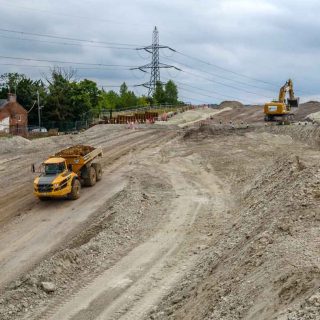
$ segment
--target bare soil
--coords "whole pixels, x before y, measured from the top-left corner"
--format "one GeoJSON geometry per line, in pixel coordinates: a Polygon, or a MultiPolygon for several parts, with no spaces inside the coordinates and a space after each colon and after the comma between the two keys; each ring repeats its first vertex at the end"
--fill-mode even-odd
{"type": "MultiPolygon", "coordinates": [[[[226,101],[220,104],[219,109],[223,109],[226,107],[231,108],[213,117],[215,121],[222,121],[223,123],[227,123],[231,121],[235,122],[254,123],[261,123],[264,118],[263,105],[255,106],[245,106],[238,102],[230,101],[226,101]]],[[[307,116],[312,113],[319,112],[320,110],[320,103],[316,101],[308,101],[310,102],[300,104],[298,109],[292,111],[296,114],[294,117],[295,121],[305,121],[307,116]]]]}
{"type": "Polygon", "coordinates": [[[217,125],[223,114],[238,114],[240,122],[245,120],[247,107],[237,106],[233,109],[214,114],[203,111],[199,119],[213,116],[213,123],[199,126],[191,116],[183,123],[192,124],[192,128],[167,125],[129,130],[123,126],[99,125],[79,135],[53,137],[25,142],[19,138],[15,147],[14,140],[1,140],[0,171],[2,187],[0,191],[0,267],[0,318],[5,320],[20,319],[220,319],[228,320],[249,319],[307,320],[320,318],[320,263],[319,259],[320,237],[320,140],[320,129],[313,125],[271,126],[217,125]],[[103,178],[95,187],[83,189],[80,200],[39,202],[32,195],[32,175],[29,171],[30,163],[43,161],[48,155],[76,144],[100,146],[105,150],[102,164],[104,171],[103,178]],[[239,107],[245,114],[239,117],[239,107]]]}

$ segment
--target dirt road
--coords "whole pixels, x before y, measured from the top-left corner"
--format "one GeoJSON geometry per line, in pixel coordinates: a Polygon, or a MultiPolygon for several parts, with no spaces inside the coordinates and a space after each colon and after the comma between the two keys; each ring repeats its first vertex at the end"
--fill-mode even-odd
{"type": "MultiPolygon", "coordinates": [[[[320,239],[319,226],[319,171],[318,132],[313,128],[300,127],[276,128],[217,128],[213,126],[186,129],[165,127],[131,131],[123,129],[108,132],[103,128],[98,128],[64,142],[50,141],[51,151],[75,142],[102,146],[105,152],[103,180],[93,188],[83,189],[82,197],[76,202],[55,201],[41,204],[25,192],[23,198],[31,204],[27,211],[23,202],[14,201],[2,227],[0,239],[1,282],[0,319],[215,319],[317,319],[320,276],[318,249],[320,239]],[[54,288],[49,292],[42,285],[48,281],[54,288]]],[[[32,162],[32,150],[39,150],[39,155],[45,155],[42,146],[35,144],[21,149],[18,155],[8,151],[5,158],[21,157],[8,162],[13,164],[12,173],[17,180],[10,190],[32,187],[31,179],[15,172],[32,162]]],[[[8,172],[3,175],[10,181],[8,172]]]]}
{"type": "MultiPolygon", "coordinates": [[[[150,132],[142,132],[132,131],[120,136],[102,145],[105,156],[102,161],[107,179],[104,179],[93,188],[84,189],[81,199],[76,202],[68,202],[59,200],[42,203],[35,199],[32,194],[31,174],[26,174],[28,162],[36,159],[23,156],[19,157],[20,162],[15,158],[6,165],[10,168],[4,177],[14,181],[7,189],[3,189],[6,193],[2,199],[8,199],[8,193],[12,192],[9,203],[1,208],[7,217],[12,212],[16,214],[24,211],[26,201],[30,203],[28,210],[2,228],[0,238],[0,266],[2,271],[0,275],[0,287],[7,283],[29,268],[64,241],[66,236],[70,236],[75,229],[89,217],[99,210],[102,204],[124,188],[126,181],[126,174],[129,170],[121,158],[120,162],[114,161],[126,155],[133,150],[140,150],[153,144],[161,143],[163,136],[167,137],[169,133],[163,132],[150,136],[150,132]],[[19,183],[19,190],[11,190],[19,183]],[[21,188],[25,189],[23,193],[19,192],[21,188]],[[28,159],[22,163],[21,159],[28,159]]],[[[94,140],[95,145],[101,141],[94,140]]]]}
{"type": "Polygon", "coordinates": [[[169,203],[163,204],[163,209],[169,210],[166,220],[155,234],[130,252],[110,268],[94,279],[94,281],[75,294],[70,301],[58,306],[54,302],[54,308],[40,317],[44,319],[87,319],[91,318],[102,319],[136,319],[143,318],[147,313],[179,280],[183,275],[184,271],[194,264],[197,256],[191,252],[198,248],[192,246],[190,235],[190,227],[194,225],[199,212],[207,212],[209,208],[217,213],[225,209],[224,204],[223,190],[217,178],[217,182],[213,184],[214,179],[207,181],[205,172],[198,171],[194,177],[184,177],[185,169],[190,166],[188,159],[176,159],[168,160],[161,164],[156,162],[153,155],[159,150],[151,150],[151,154],[146,154],[152,161],[144,161],[144,166],[151,165],[157,165],[158,174],[169,179],[172,186],[172,191],[175,196],[169,203]]]}

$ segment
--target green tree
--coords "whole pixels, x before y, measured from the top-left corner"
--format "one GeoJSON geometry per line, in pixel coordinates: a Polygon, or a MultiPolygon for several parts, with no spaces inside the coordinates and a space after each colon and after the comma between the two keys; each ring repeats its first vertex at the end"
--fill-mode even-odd
{"type": "Polygon", "coordinates": [[[124,81],[120,87],[120,98],[124,98],[125,96],[128,92],[128,88],[125,82],[124,81]]]}
{"type": "Polygon", "coordinates": [[[129,91],[127,86],[125,82],[120,86],[120,105],[118,105],[118,109],[119,107],[125,109],[138,105],[137,104],[137,98],[134,92],[133,91],[129,91]]]}
{"type": "Polygon", "coordinates": [[[105,109],[108,110],[115,110],[118,104],[119,106],[120,102],[120,98],[118,94],[112,90],[111,91],[105,92],[106,91],[101,91],[99,97],[99,103],[98,103],[100,111],[101,110],[105,109]]]}
{"type": "Polygon", "coordinates": [[[0,76],[1,83],[2,81],[3,83],[3,89],[1,98],[7,98],[7,94],[8,92],[12,93],[16,93],[17,89],[17,87],[22,80],[27,78],[24,74],[14,73],[6,73],[0,76]]]}
{"type": "Polygon", "coordinates": [[[175,105],[178,103],[178,90],[176,84],[171,80],[170,80],[166,83],[165,88],[165,98],[166,102],[170,104],[175,105]]]}
{"type": "Polygon", "coordinates": [[[156,104],[166,103],[166,97],[164,89],[162,83],[158,81],[156,84],[156,87],[153,95],[153,99],[156,104]]]}
{"type": "Polygon", "coordinates": [[[96,108],[98,106],[99,100],[99,96],[101,92],[97,86],[96,82],[86,79],[84,79],[78,83],[80,88],[81,88],[81,91],[86,93],[89,96],[91,105],[92,105],[92,108],[96,108]]]}
{"type": "Polygon", "coordinates": [[[149,99],[147,98],[149,97],[147,97],[143,95],[144,96],[138,97],[137,98],[137,105],[140,106],[148,106],[150,103],[149,99]]]}
{"type": "Polygon", "coordinates": [[[44,113],[46,116],[47,120],[54,121],[73,121],[76,116],[79,116],[74,114],[72,109],[73,103],[71,99],[74,90],[74,86],[72,85],[72,81],[73,74],[58,68],[54,68],[51,72],[50,78],[47,78],[48,86],[48,95],[44,113]]]}
{"type": "Polygon", "coordinates": [[[44,123],[53,121],[58,123],[71,122],[95,116],[102,110],[108,110],[127,109],[133,106],[145,106],[154,103],[169,103],[173,104],[177,102],[177,86],[170,80],[166,85],[164,90],[162,83],[157,83],[155,92],[153,98],[142,96],[137,96],[134,92],[129,90],[125,82],[120,86],[120,92],[99,90],[95,82],[87,79],[80,81],[75,81],[75,73],[72,69],[68,70],[58,68],[54,68],[47,77],[46,81],[29,79],[26,75],[17,73],[7,73],[0,76],[2,86],[0,88],[0,99],[6,98],[10,88],[11,92],[17,93],[18,102],[22,105],[29,111],[29,123],[34,124],[38,124],[37,91],[40,95],[40,105],[45,106],[42,110],[42,122],[44,123]]]}

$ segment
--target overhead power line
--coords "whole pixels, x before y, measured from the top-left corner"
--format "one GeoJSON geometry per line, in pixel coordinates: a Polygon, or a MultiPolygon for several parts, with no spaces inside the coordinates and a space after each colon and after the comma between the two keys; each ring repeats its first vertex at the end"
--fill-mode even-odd
{"type": "MultiPolygon", "coordinates": [[[[120,85],[110,85],[96,84],[101,87],[103,88],[101,89],[108,88],[119,88],[122,86],[120,85]]],[[[133,88],[136,86],[134,85],[128,85],[126,84],[128,88],[133,88]]]]}
{"type": "MultiPolygon", "coordinates": [[[[274,92],[277,96],[278,91],[281,86],[274,83],[251,77],[219,66],[203,60],[189,55],[184,54],[178,51],[174,51],[177,53],[181,55],[200,62],[204,64],[213,66],[221,70],[240,76],[256,82],[259,82],[265,84],[270,85],[274,88],[276,88],[276,91],[255,85],[226,77],[210,72],[202,70],[196,70],[210,75],[211,75],[236,83],[266,91],[270,92],[274,92]]],[[[176,62],[191,69],[195,69],[195,68],[183,63],[173,59],[169,57],[165,57],[165,59],[167,59],[171,61],[176,62]]],[[[305,90],[297,89],[295,91],[300,93],[303,94],[313,94],[305,90]]],[[[264,95],[262,96],[266,97],[270,99],[271,98],[264,95]]]]}
{"type": "MultiPolygon", "coordinates": [[[[225,94],[217,92],[217,91],[205,89],[204,88],[200,88],[196,86],[191,85],[187,83],[179,81],[175,81],[176,84],[178,84],[178,87],[184,86],[198,90],[212,94],[222,97],[227,98],[236,99],[236,100],[240,99],[240,98],[225,94]]],[[[167,79],[168,81],[168,78],[167,79]]]]}
{"type": "MultiPolygon", "coordinates": [[[[24,64],[6,63],[0,63],[1,66],[14,66],[26,68],[47,68],[49,69],[53,67],[52,65],[34,65],[24,64]]],[[[112,67],[86,67],[70,66],[77,70],[96,70],[100,71],[109,70],[119,70],[119,66],[118,68],[112,67]]],[[[123,70],[131,70],[128,68],[123,68],[123,70]]]]}
{"type": "MultiPolygon", "coordinates": [[[[218,96],[224,96],[221,94],[214,94],[214,97],[211,93],[211,95],[203,93],[202,93],[192,90],[189,89],[184,87],[184,86],[179,85],[178,87],[180,91],[181,90],[198,95],[206,97],[213,99],[220,99],[216,96],[220,95],[218,96]]],[[[238,100],[244,100],[242,99],[236,98],[232,98],[238,100]]],[[[199,90],[201,89],[197,88],[195,89],[199,90]]],[[[230,99],[230,96],[229,97],[230,99]]]]}
{"type": "Polygon", "coordinates": [[[217,65],[212,63],[187,54],[185,54],[179,51],[175,51],[179,54],[190,59],[197,61],[206,65],[209,65],[221,70],[249,79],[254,81],[263,83],[274,87],[279,88],[279,85],[266,81],[252,77],[246,75],[223,67],[217,65]]]}
{"type": "Polygon", "coordinates": [[[88,47],[97,48],[115,49],[124,50],[137,50],[134,48],[125,47],[111,46],[113,45],[107,46],[108,45],[102,46],[94,45],[79,43],[61,42],[45,40],[36,39],[26,38],[21,38],[5,36],[0,34],[0,37],[6,39],[12,40],[27,41],[44,43],[61,45],[68,46],[88,47]]]}
{"type": "Polygon", "coordinates": [[[179,85],[185,86],[201,91],[206,92],[222,97],[234,99],[238,100],[240,98],[220,93],[218,93],[215,91],[213,91],[197,87],[184,83],[175,81],[177,82],[175,83],[181,84],[179,85]]]}
{"type": "Polygon", "coordinates": [[[93,40],[87,39],[76,38],[68,37],[57,35],[46,34],[36,33],[21,31],[0,28],[0,31],[5,32],[18,34],[27,35],[50,38],[75,41],[91,43],[102,44],[120,46],[134,47],[135,48],[140,45],[135,44],[121,43],[110,42],[93,40]]]}
{"type": "Polygon", "coordinates": [[[210,98],[216,99],[218,98],[211,95],[208,95],[203,93],[199,93],[189,89],[186,89],[180,86],[180,88],[179,86],[180,90],[187,91],[185,92],[195,93],[195,94],[210,98]]]}
{"type": "Polygon", "coordinates": [[[28,58],[14,57],[4,56],[0,56],[1,59],[3,59],[20,60],[27,61],[46,62],[57,63],[57,64],[84,65],[98,66],[105,67],[119,67],[132,68],[132,66],[123,65],[113,64],[104,64],[94,63],[78,62],[66,61],[54,60],[36,59],[28,58]]]}
{"type": "Polygon", "coordinates": [[[197,69],[187,64],[181,62],[174,59],[165,57],[167,60],[177,63],[190,69],[196,70],[197,71],[203,73],[223,79],[229,81],[239,84],[258,89],[271,92],[271,90],[261,87],[251,84],[237,80],[222,76],[212,72],[206,71],[199,69],[197,69]]]}
{"type": "Polygon", "coordinates": [[[268,96],[263,95],[258,93],[246,90],[242,88],[237,87],[220,82],[213,79],[210,79],[196,74],[191,72],[182,70],[184,73],[192,75],[192,76],[206,80],[210,82],[216,83],[221,85],[227,87],[231,88],[235,90],[245,92],[254,95],[262,97],[262,96],[267,98],[269,99],[273,99],[268,96]]]}

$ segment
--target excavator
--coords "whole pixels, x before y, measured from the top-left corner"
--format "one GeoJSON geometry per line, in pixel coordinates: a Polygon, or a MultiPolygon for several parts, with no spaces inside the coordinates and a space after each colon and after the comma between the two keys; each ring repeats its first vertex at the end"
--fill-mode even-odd
{"type": "Polygon", "coordinates": [[[264,107],[265,121],[274,121],[278,122],[283,123],[287,122],[293,118],[294,113],[292,112],[292,108],[297,108],[299,105],[299,98],[295,97],[293,89],[293,83],[291,79],[290,79],[280,88],[278,100],[273,101],[265,104],[264,107]],[[286,99],[287,92],[289,92],[289,97],[290,98],[286,99]]]}

